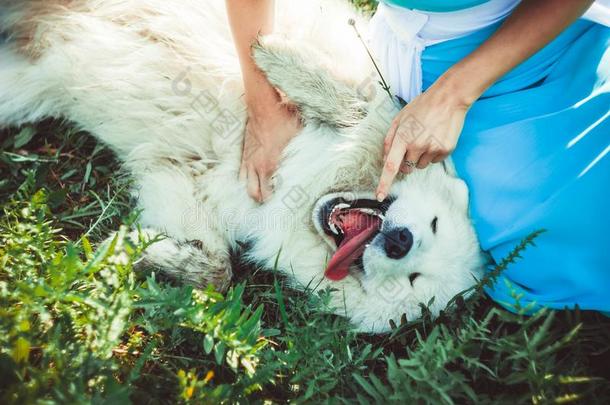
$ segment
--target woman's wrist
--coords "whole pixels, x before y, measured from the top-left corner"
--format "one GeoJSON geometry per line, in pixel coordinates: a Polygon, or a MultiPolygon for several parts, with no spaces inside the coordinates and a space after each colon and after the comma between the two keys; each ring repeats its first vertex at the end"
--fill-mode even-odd
{"type": "Polygon", "coordinates": [[[475,75],[473,71],[469,71],[467,67],[458,64],[445,72],[442,76],[438,78],[434,86],[438,86],[441,92],[447,101],[458,108],[468,110],[477,99],[483,94],[487,87],[486,81],[482,78],[475,75]]]}
{"type": "Polygon", "coordinates": [[[277,91],[268,81],[263,73],[258,68],[254,68],[257,70],[244,77],[245,93],[245,100],[249,114],[264,115],[269,112],[277,109],[277,107],[281,100],[277,91]]]}

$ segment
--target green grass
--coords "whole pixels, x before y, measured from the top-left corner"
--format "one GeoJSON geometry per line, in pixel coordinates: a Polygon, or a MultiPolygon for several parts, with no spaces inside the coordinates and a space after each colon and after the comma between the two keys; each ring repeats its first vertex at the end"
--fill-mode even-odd
{"type": "Polygon", "coordinates": [[[109,151],[95,143],[91,137],[54,121],[33,128],[27,127],[0,133],[0,201],[3,209],[0,224],[0,403],[134,402],[139,403],[216,402],[376,402],[461,403],[465,402],[534,403],[585,401],[602,404],[610,399],[610,320],[601,315],[576,311],[540,312],[531,317],[509,313],[497,307],[478,291],[471,300],[457,299],[454,308],[434,321],[428,317],[413,323],[400,323],[392,334],[379,336],[358,335],[351,330],[344,319],[325,313],[326,293],[301,294],[286,288],[282,279],[256,269],[244,269],[234,288],[226,295],[166,283],[150,271],[134,271],[134,262],[150,241],[129,242],[123,237],[136,218],[128,193],[129,181],[109,151]],[[102,242],[115,229],[122,229],[114,240],[102,242]]]}
{"type": "MultiPolygon", "coordinates": [[[[327,293],[299,293],[285,287],[283,279],[255,268],[243,268],[233,289],[225,295],[168,283],[150,270],[133,270],[141,251],[154,240],[129,241],[123,237],[133,227],[138,215],[128,194],[130,183],[109,151],[87,136],[62,123],[49,121],[39,125],[0,131],[0,403],[250,403],[269,402],[388,403],[609,403],[610,397],[610,320],[602,315],[577,311],[541,311],[530,317],[502,310],[487,299],[478,287],[472,299],[457,298],[452,308],[433,321],[425,311],[422,320],[407,323],[398,319],[392,334],[376,336],[353,333],[344,319],[326,313],[327,293]],[[114,230],[120,230],[114,240],[104,240],[114,230]]],[[[524,248],[536,248],[526,241],[524,248]]]]}

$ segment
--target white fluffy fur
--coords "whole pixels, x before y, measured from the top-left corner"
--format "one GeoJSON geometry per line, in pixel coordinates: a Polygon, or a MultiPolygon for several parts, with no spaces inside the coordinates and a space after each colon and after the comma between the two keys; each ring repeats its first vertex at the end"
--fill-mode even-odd
{"type": "Polygon", "coordinates": [[[347,19],[356,18],[360,31],[366,31],[366,21],[346,4],[333,1],[280,2],[278,34],[263,39],[255,54],[257,62],[272,82],[299,107],[306,126],[289,145],[277,174],[274,195],[264,206],[249,200],[243,183],[237,181],[245,116],[240,73],[221,0],[33,0],[3,2],[0,6],[0,27],[6,27],[9,39],[0,49],[0,125],[17,125],[50,117],[64,117],[112,148],[136,181],[139,207],[143,209],[141,223],[151,235],[161,232],[170,237],[151,246],[145,259],[175,276],[198,285],[210,283],[226,289],[231,275],[229,252],[238,241],[251,242],[247,257],[270,270],[276,264],[297,289],[309,285],[332,286],[336,313],[347,315],[361,331],[387,331],[389,321],[406,313],[409,320],[419,316],[418,304],[436,297],[431,311],[438,312],[453,295],[471,286],[483,266],[477,240],[468,218],[468,197],[465,185],[438,164],[399,180],[391,190],[397,198],[387,213],[384,227],[396,224],[409,227],[416,239],[412,250],[403,260],[388,259],[374,243],[367,248],[363,260],[365,272],[356,272],[338,283],[323,278],[324,265],[334,250],[315,228],[316,201],[331,193],[354,193],[371,198],[381,167],[381,146],[388,123],[397,110],[371,78],[372,66],[347,19]],[[216,116],[222,111],[236,118],[237,124],[231,130],[218,132],[216,116]],[[415,270],[422,274],[411,287],[407,276],[415,270]],[[435,215],[439,218],[437,235],[431,232],[430,222],[435,215]]]}

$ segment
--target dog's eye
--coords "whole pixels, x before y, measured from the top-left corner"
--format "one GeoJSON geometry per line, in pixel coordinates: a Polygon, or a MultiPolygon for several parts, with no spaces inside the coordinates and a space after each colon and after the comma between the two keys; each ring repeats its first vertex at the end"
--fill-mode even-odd
{"type": "Polygon", "coordinates": [[[430,225],[433,233],[436,234],[438,225],[438,217],[434,217],[434,219],[432,220],[430,225]]]}

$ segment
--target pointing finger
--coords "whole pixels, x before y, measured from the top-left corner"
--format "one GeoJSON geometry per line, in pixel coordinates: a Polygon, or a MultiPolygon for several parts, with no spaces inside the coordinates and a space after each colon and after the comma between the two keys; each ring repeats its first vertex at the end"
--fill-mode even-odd
{"type": "Polygon", "coordinates": [[[392,123],[390,128],[388,131],[384,140],[384,152],[383,156],[384,162],[386,159],[389,151],[393,143],[399,123],[399,122],[396,118],[392,123]]]}
{"type": "Polygon", "coordinates": [[[395,137],[386,159],[385,162],[377,189],[376,194],[377,200],[381,201],[385,199],[394,180],[401,166],[405,152],[406,146],[400,137],[395,137]]]}

